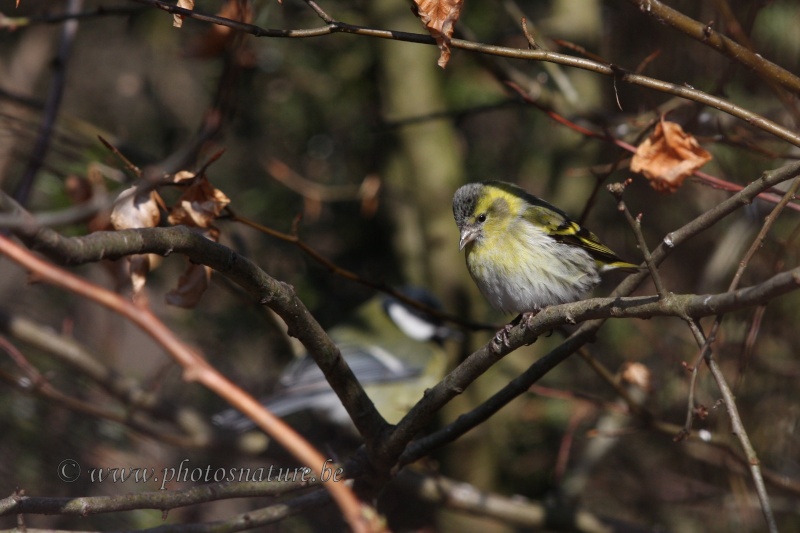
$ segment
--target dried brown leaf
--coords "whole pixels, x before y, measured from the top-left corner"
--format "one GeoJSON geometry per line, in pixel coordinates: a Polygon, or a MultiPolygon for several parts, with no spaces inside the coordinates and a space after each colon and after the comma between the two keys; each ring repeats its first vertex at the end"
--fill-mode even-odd
{"type": "MultiPolygon", "coordinates": [[[[168,220],[171,225],[184,225],[201,228],[213,228],[213,222],[230,202],[229,198],[220,190],[213,187],[205,176],[200,176],[186,189],[176,204],[171,210],[168,220]]],[[[175,177],[176,182],[195,177],[189,173],[178,173],[175,177]]]]}
{"type": "MultiPolygon", "coordinates": [[[[196,37],[189,43],[184,51],[184,56],[200,58],[210,58],[217,57],[226,51],[238,32],[229,27],[216,24],[211,24],[203,34],[196,37]]],[[[251,3],[243,0],[227,0],[216,15],[227,19],[250,24],[253,20],[253,11],[251,3]]]]}
{"type": "Polygon", "coordinates": [[[679,124],[661,119],[650,136],[638,146],[630,165],[631,171],[643,174],[650,182],[652,187],[661,192],[673,192],[679,188],[685,179],[713,158],[711,154],[701,147],[696,139],[691,135],[683,131],[679,124]]]}
{"type": "Polygon", "coordinates": [[[193,172],[185,170],[177,172],[173,175],[171,182],[177,184],[181,182],[190,180],[194,179],[196,174],[193,172]]]}
{"type": "MultiPolygon", "coordinates": [[[[86,176],[71,174],[64,180],[65,192],[71,203],[75,205],[83,204],[107,195],[108,191],[105,183],[103,165],[91,161],[87,167],[86,176]]],[[[100,209],[86,221],[89,233],[108,230],[112,227],[109,219],[111,211],[111,207],[100,209]]]]}
{"type": "MultiPolygon", "coordinates": [[[[160,213],[159,206],[161,199],[156,191],[140,191],[135,185],[121,192],[115,203],[110,216],[111,223],[115,230],[151,227],[157,226],[160,220],[160,213]]],[[[142,294],[146,280],[146,276],[151,266],[151,261],[149,255],[135,255],[128,257],[130,278],[134,299],[141,300],[142,294]]]]}
{"type": "Polygon", "coordinates": [[[368,218],[372,218],[377,211],[379,204],[379,194],[381,187],[381,181],[379,176],[375,175],[368,175],[363,181],[360,188],[359,193],[361,200],[361,211],[362,215],[368,218]]]}
{"type": "MultiPolygon", "coordinates": [[[[194,0],[178,0],[177,7],[186,8],[184,9],[193,10],[194,6],[194,0]]],[[[181,29],[184,16],[179,14],[173,14],[173,26],[181,29]]]]}
{"type": "Polygon", "coordinates": [[[132,292],[132,297],[136,300],[140,301],[143,296],[143,292],[146,282],[146,277],[151,268],[150,256],[146,254],[142,254],[140,255],[134,255],[129,257],[129,269],[132,292]]]}
{"type": "Polygon", "coordinates": [[[141,192],[135,185],[119,193],[110,217],[114,230],[151,227],[157,226],[160,220],[160,214],[159,207],[160,199],[156,191],[149,191],[141,192]]]}
{"type": "Polygon", "coordinates": [[[92,185],[89,180],[76,174],[69,174],[64,181],[65,193],[72,204],[80,204],[89,201],[93,195],[92,185]]]}
{"type": "MultiPolygon", "coordinates": [[[[230,202],[227,196],[220,190],[215,188],[204,175],[197,176],[193,173],[186,171],[182,171],[175,174],[172,181],[177,183],[189,180],[194,180],[186,189],[171,210],[168,220],[170,224],[188,226],[194,228],[208,239],[216,242],[219,238],[219,231],[212,225],[221,212],[230,202]]],[[[168,304],[186,308],[195,307],[208,287],[211,274],[211,269],[202,265],[190,264],[179,280],[177,287],[167,294],[166,299],[168,304]]]]}
{"type": "Polygon", "coordinates": [[[450,51],[449,44],[453,34],[455,25],[460,15],[463,5],[463,0],[414,0],[417,8],[416,13],[435,40],[440,50],[440,56],[438,62],[439,67],[445,68],[450,58],[450,51]]]}
{"type": "Polygon", "coordinates": [[[211,274],[211,269],[204,265],[194,264],[190,264],[180,278],[177,287],[169,292],[166,296],[166,301],[168,304],[184,308],[191,308],[195,307],[204,293],[207,289],[209,285],[211,274]]]}
{"type": "Polygon", "coordinates": [[[651,390],[651,373],[648,367],[640,363],[634,362],[628,362],[621,369],[621,373],[620,377],[623,384],[635,386],[644,390],[651,390]]]}

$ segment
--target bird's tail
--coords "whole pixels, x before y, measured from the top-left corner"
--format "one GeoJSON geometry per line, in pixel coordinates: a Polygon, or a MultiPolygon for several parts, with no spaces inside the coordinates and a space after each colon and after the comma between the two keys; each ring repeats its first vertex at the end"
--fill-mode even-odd
{"type": "Polygon", "coordinates": [[[646,267],[637,265],[623,261],[614,261],[616,262],[608,263],[602,265],[601,270],[603,272],[607,271],[614,270],[620,271],[628,273],[635,273],[646,269],[646,267]]]}

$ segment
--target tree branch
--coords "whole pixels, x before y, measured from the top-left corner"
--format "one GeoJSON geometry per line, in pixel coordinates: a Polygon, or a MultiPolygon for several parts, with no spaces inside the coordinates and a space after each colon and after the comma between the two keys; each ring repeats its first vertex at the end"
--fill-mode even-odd
{"type": "Polygon", "coordinates": [[[712,48],[754,71],[765,80],[778,84],[791,91],[796,95],[800,95],[800,79],[789,71],[771,62],[713,29],[712,25],[702,23],[662,3],[658,0],[627,0],[631,4],[638,7],[639,11],[661,23],[679,31],[703,44],[712,48]]]}
{"type": "MultiPolygon", "coordinates": [[[[34,273],[42,280],[94,301],[130,320],[165,348],[168,353],[184,368],[184,378],[188,381],[197,381],[226,400],[255,421],[259,426],[288,450],[319,477],[323,478],[326,461],[322,455],[286,423],[268,411],[257,401],[213,368],[199,353],[184,343],[148,309],[131,302],[108,290],[92,284],[72,274],[43,261],[4,236],[0,236],[0,253],[34,273]]],[[[329,477],[324,484],[341,509],[344,516],[355,532],[365,532],[374,530],[374,525],[365,513],[365,507],[339,479],[329,477]]],[[[288,289],[279,290],[278,283],[264,274],[263,280],[276,286],[268,297],[270,301],[293,302],[295,314],[303,306],[288,289]]],[[[334,345],[334,352],[349,374],[350,382],[345,384],[356,390],[361,388],[334,345]]],[[[302,324],[303,328],[318,327],[323,338],[333,345],[315,321],[311,319],[302,324]]],[[[183,227],[178,227],[181,233],[202,241],[211,242],[183,227]]],[[[374,409],[368,397],[361,391],[369,405],[374,409]]]]}
{"type": "Polygon", "coordinates": [[[186,489],[148,491],[111,496],[73,497],[33,497],[15,494],[0,500],[0,516],[19,514],[51,514],[83,516],[141,509],[168,510],[213,501],[244,497],[277,497],[313,485],[313,483],[281,479],[281,481],[235,481],[223,483],[215,483],[197,486],[186,489]]]}
{"type": "MultiPolygon", "coordinates": [[[[551,369],[568,357],[584,344],[592,340],[607,318],[599,318],[584,323],[565,341],[535,363],[486,402],[471,412],[469,417],[463,415],[448,427],[413,444],[403,453],[404,444],[412,439],[433,416],[427,413],[434,413],[456,395],[461,393],[477,376],[462,372],[467,361],[490,359],[509,352],[535,340],[533,329],[526,333],[520,325],[513,328],[509,335],[509,347],[502,347],[496,355],[487,344],[471,356],[439,384],[430,390],[426,395],[398,425],[383,451],[387,456],[404,453],[399,462],[405,465],[427,454],[431,449],[453,440],[488,418],[509,402],[524,392],[551,369]]],[[[763,175],[739,192],[665,237],[664,241],[651,254],[652,263],[658,265],[678,246],[693,236],[703,231],[740,207],[746,205],[761,192],[777,184],[795,177],[800,173],[800,162],[795,162],[763,175]]],[[[628,276],[616,289],[608,300],[611,306],[615,300],[614,295],[624,296],[630,294],[649,274],[644,271],[628,276]]],[[[565,310],[574,303],[547,309],[542,313],[559,308],[565,310]]],[[[541,325],[544,318],[537,315],[532,324],[541,325]]],[[[797,278],[783,280],[790,284],[797,284],[797,278]]],[[[650,297],[650,305],[658,303],[658,297],[650,297]]],[[[586,302],[598,302],[597,298],[586,302]]]]}
{"type": "MultiPolygon", "coordinates": [[[[800,146],[800,135],[793,131],[724,99],[713,96],[688,86],[656,79],[626,71],[617,66],[540,49],[526,50],[486,44],[456,39],[451,39],[450,47],[459,49],[517,59],[549,62],[574,67],[612,77],[616,80],[648,88],[697,102],[717,109],[740,119],[751,125],[782,139],[796,146],[800,146]]],[[[179,14],[185,17],[225,26],[259,37],[286,38],[306,38],[322,36],[340,32],[369,37],[432,45],[436,44],[434,39],[427,35],[389,30],[379,30],[336,21],[319,28],[304,30],[286,30],[266,29],[217,16],[203,14],[175,6],[159,0],[132,0],[140,3],[147,4],[173,14],[179,14]]]]}

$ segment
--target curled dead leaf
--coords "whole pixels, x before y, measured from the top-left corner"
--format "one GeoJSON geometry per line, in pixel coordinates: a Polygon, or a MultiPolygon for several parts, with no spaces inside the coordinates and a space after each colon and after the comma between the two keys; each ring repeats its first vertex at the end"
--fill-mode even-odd
{"type": "Polygon", "coordinates": [[[438,63],[440,67],[445,68],[450,58],[450,51],[449,44],[453,34],[455,25],[460,15],[463,5],[463,0],[414,0],[416,7],[416,13],[438,45],[440,52],[438,63]]]}
{"type": "Polygon", "coordinates": [[[133,186],[120,193],[115,202],[110,217],[111,222],[115,230],[151,227],[157,226],[160,220],[159,204],[161,203],[160,197],[156,191],[142,191],[137,186],[133,186]]]}
{"type": "Polygon", "coordinates": [[[177,287],[169,292],[166,296],[166,302],[171,305],[184,308],[192,308],[196,306],[204,293],[208,288],[211,276],[211,268],[204,265],[194,264],[190,264],[180,278],[177,287]]]}
{"type": "Polygon", "coordinates": [[[685,179],[713,158],[711,154],[701,147],[694,137],[683,130],[679,124],[661,119],[650,136],[638,146],[630,165],[631,171],[643,174],[650,182],[652,187],[661,192],[673,192],[679,188],[685,179]]]}
{"type": "MultiPolygon", "coordinates": [[[[110,216],[111,223],[115,230],[155,227],[160,221],[160,214],[159,205],[163,203],[155,190],[141,190],[135,185],[119,193],[110,216]]],[[[134,255],[128,257],[130,278],[133,298],[140,301],[145,284],[147,274],[150,270],[151,261],[148,255],[134,255]]]]}
{"type": "MultiPolygon", "coordinates": [[[[171,225],[183,225],[201,228],[212,228],[214,221],[225,207],[230,203],[230,199],[220,190],[213,187],[205,176],[200,176],[190,185],[186,189],[170,212],[168,220],[171,225]]],[[[188,179],[194,178],[193,174],[178,173],[174,179],[175,183],[188,179]]]]}
{"type": "MultiPolygon", "coordinates": [[[[230,202],[229,198],[220,190],[214,187],[204,175],[197,176],[193,173],[186,171],[182,171],[175,174],[172,181],[178,183],[189,180],[194,180],[187,187],[170,212],[168,220],[171,225],[184,225],[192,228],[210,240],[217,242],[219,238],[219,230],[212,224],[222,211],[230,202]]],[[[212,270],[204,265],[190,264],[180,278],[177,287],[167,294],[166,299],[168,304],[186,308],[195,307],[208,287],[212,270]]]]}
{"type": "Polygon", "coordinates": [[[132,290],[132,295],[135,300],[141,301],[141,300],[146,282],[146,277],[151,268],[150,256],[147,254],[143,254],[139,255],[134,255],[129,257],[129,271],[132,290]]]}

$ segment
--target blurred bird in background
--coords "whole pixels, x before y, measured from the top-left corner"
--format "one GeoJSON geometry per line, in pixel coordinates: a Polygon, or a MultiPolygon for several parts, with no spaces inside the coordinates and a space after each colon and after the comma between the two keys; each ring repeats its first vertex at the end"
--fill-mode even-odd
{"type": "MultiPolygon", "coordinates": [[[[344,322],[332,328],[328,333],[381,415],[391,424],[398,422],[423,395],[424,391],[437,383],[447,371],[447,356],[442,344],[445,339],[458,337],[462,333],[445,326],[438,320],[394,298],[381,295],[371,299],[361,306],[344,322]]],[[[311,356],[306,353],[288,365],[280,377],[278,386],[272,395],[262,402],[272,413],[283,418],[289,418],[295,415],[310,415],[314,420],[343,429],[354,435],[355,428],[345,409],[311,356]]],[[[214,415],[212,420],[218,426],[226,430],[241,432],[254,428],[252,421],[234,409],[229,409],[214,415]]],[[[418,288],[404,288],[401,293],[433,309],[440,309],[441,305],[429,291],[418,288]]]]}

